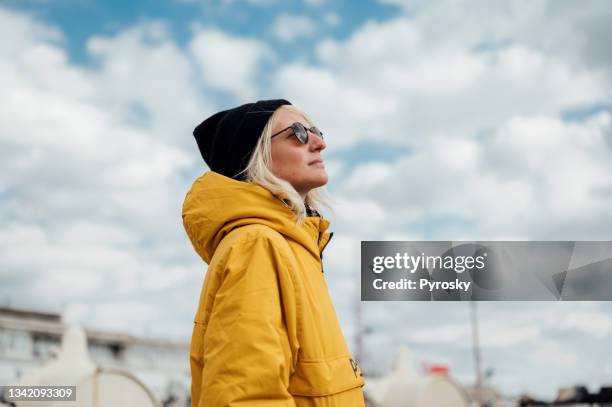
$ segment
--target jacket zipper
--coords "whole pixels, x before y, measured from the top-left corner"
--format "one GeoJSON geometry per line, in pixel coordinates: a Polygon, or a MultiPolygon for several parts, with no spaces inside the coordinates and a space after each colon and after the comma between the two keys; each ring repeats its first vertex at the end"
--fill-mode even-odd
{"type": "Polygon", "coordinates": [[[333,236],[334,232],[330,232],[330,236],[328,240],[323,247],[320,252],[321,265],[321,269],[322,273],[324,273],[323,264],[323,252],[324,250],[331,240],[333,236]]]}

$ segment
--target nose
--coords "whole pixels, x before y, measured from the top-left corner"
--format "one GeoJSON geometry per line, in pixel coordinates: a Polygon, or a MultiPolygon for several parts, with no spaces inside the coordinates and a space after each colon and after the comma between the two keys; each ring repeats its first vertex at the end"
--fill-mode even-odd
{"type": "Polygon", "coordinates": [[[320,151],[325,149],[326,148],[326,144],[325,140],[314,133],[313,132],[309,132],[309,142],[310,148],[314,151],[320,151]]]}

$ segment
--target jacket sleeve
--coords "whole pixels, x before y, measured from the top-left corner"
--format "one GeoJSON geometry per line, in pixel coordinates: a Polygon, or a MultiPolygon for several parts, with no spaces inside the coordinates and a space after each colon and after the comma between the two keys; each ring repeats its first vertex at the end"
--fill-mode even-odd
{"type": "Polygon", "coordinates": [[[280,254],[269,237],[255,232],[229,247],[225,261],[221,262],[218,271],[221,281],[203,338],[203,367],[201,381],[199,406],[214,407],[237,406],[251,407],[260,406],[295,407],[294,399],[288,390],[292,361],[287,334],[283,319],[283,308],[277,274],[283,267],[280,254]]]}

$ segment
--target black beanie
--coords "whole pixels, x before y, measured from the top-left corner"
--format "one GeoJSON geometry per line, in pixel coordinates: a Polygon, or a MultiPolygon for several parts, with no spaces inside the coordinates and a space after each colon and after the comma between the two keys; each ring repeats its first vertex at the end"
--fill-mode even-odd
{"type": "Polygon", "coordinates": [[[282,105],[292,105],[289,101],[282,99],[274,99],[272,100],[260,100],[254,103],[247,103],[234,108],[218,112],[205,120],[194,129],[193,133],[202,156],[211,170],[231,178],[244,181],[244,174],[238,174],[245,169],[265,126],[273,112],[282,105]]]}

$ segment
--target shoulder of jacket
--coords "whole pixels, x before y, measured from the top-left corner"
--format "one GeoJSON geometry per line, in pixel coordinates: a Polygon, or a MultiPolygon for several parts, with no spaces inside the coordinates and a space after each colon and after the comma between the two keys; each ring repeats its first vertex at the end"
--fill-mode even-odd
{"type": "Polygon", "coordinates": [[[268,226],[259,224],[253,224],[239,227],[231,231],[223,240],[217,249],[225,253],[228,249],[251,244],[254,242],[270,242],[277,250],[286,251],[283,249],[290,249],[283,235],[268,226]]]}

